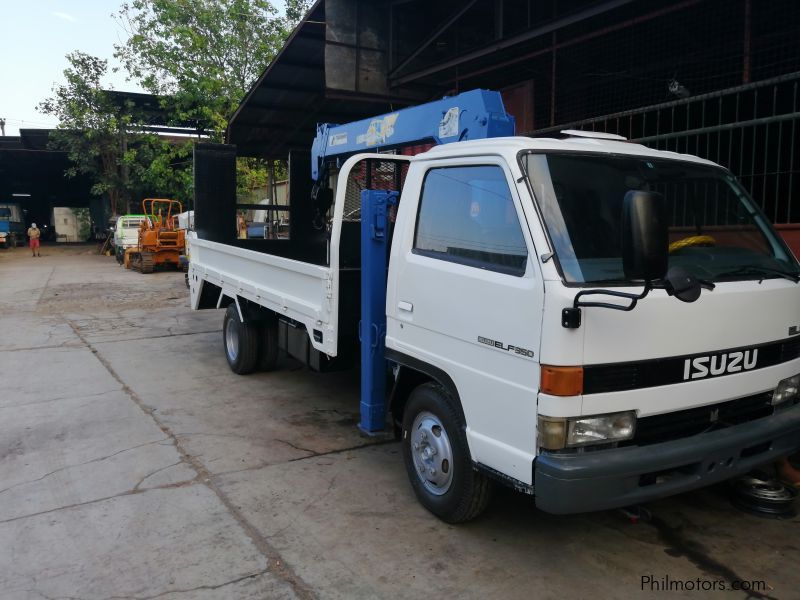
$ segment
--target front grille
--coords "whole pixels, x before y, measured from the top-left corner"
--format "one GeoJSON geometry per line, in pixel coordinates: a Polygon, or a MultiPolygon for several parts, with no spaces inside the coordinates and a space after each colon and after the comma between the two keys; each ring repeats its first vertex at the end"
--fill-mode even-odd
{"type": "Polygon", "coordinates": [[[772,392],[766,392],[731,401],[646,417],[638,419],[634,438],[620,443],[619,446],[642,446],[669,441],[749,422],[773,414],[774,408],[771,403],[772,392]]]}
{"type": "Polygon", "coordinates": [[[641,365],[633,364],[622,364],[613,368],[606,368],[602,369],[592,368],[584,368],[584,389],[589,391],[586,393],[600,393],[610,391],[622,391],[635,389],[640,387],[644,387],[642,383],[641,365]]]}
{"type": "MultiPolygon", "coordinates": [[[[695,380],[688,377],[690,361],[696,358],[708,359],[715,357],[724,366],[729,356],[735,352],[746,353],[756,353],[757,359],[750,369],[759,369],[790,361],[800,357],[800,336],[750,347],[729,349],[700,354],[619,363],[584,365],[584,394],[595,394],[687,383],[695,380]]],[[[726,376],[741,372],[737,370],[732,372],[726,371],[718,375],[701,375],[699,377],[726,376]]]]}
{"type": "Polygon", "coordinates": [[[796,337],[786,341],[782,345],[782,351],[781,362],[785,362],[800,357],[800,337],[796,337]]]}

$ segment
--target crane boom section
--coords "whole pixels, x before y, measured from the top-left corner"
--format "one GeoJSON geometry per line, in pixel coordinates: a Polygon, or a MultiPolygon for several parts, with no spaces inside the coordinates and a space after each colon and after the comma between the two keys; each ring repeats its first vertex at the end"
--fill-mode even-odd
{"type": "Polygon", "coordinates": [[[359,152],[387,150],[420,143],[442,144],[451,142],[509,136],[513,136],[515,132],[515,118],[506,112],[499,92],[478,89],[462,93],[458,95],[374,117],[341,125],[325,123],[317,125],[317,134],[312,146],[312,179],[318,182],[324,174],[326,161],[343,158],[359,152]]]}

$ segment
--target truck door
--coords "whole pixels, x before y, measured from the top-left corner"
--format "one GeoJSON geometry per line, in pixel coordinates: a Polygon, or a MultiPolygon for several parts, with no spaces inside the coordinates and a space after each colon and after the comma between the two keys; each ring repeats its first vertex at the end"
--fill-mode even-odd
{"type": "Polygon", "coordinates": [[[499,158],[422,161],[410,170],[400,205],[390,264],[387,300],[387,349],[445,371],[456,386],[465,416],[472,460],[531,484],[531,462],[534,455],[543,287],[530,234],[510,168],[499,158]]]}

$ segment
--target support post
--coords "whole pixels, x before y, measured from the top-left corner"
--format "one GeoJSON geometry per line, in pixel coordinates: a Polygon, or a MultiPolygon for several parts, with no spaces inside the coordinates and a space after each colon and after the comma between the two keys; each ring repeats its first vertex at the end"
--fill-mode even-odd
{"type": "Polygon", "coordinates": [[[384,431],[386,424],[386,385],[387,369],[385,357],[387,264],[388,248],[389,206],[397,203],[398,192],[366,189],[361,192],[361,319],[359,326],[361,368],[360,413],[360,429],[369,435],[384,431]]]}

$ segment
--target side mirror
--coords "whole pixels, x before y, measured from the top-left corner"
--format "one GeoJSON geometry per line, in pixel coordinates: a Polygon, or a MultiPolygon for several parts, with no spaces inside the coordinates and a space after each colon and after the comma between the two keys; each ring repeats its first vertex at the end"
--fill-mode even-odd
{"type": "Polygon", "coordinates": [[[665,201],[662,195],[654,192],[635,190],[630,190],[625,194],[622,212],[622,254],[625,277],[630,280],[643,280],[648,282],[664,278],[668,266],[668,227],[665,201]]]}
{"type": "Polygon", "coordinates": [[[690,303],[695,301],[701,296],[701,283],[691,274],[681,267],[675,266],[668,271],[665,277],[665,288],[668,294],[675,297],[680,301],[690,303]]]}

